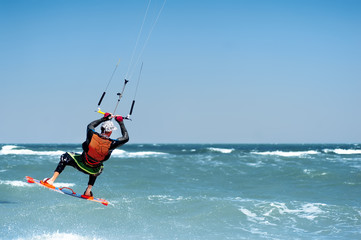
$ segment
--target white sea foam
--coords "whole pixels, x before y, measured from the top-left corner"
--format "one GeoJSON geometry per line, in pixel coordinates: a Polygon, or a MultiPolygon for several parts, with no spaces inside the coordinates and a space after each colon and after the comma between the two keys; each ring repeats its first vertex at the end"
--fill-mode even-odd
{"type": "Polygon", "coordinates": [[[208,150],[216,152],[219,152],[227,154],[232,152],[234,151],[233,147],[232,149],[218,148],[211,147],[209,148],[208,149],[208,150]]]}
{"type": "Polygon", "coordinates": [[[262,161],[259,161],[255,162],[250,162],[246,163],[246,165],[252,167],[257,167],[255,168],[261,167],[264,163],[262,161]]]}
{"type": "Polygon", "coordinates": [[[325,204],[315,203],[307,203],[309,204],[304,204],[301,209],[302,213],[300,216],[301,218],[305,218],[311,220],[312,220],[318,216],[316,215],[318,215],[324,212],[320,209],[320,206],[325,206],[325,204]]]}
{"type": "MultiPolygon", "coordinates": [[[[34,186],[34,184],[30,184],[25,181],[13,180],[6,180],[4,181],[0,180],[0,185],[7,185],[15,187],[27,187],[34,186]]],[[[60,183],[54,183],[54,186],[57,187],[72,187],[76,185],[73,183],[64,183],[58,182],[60,183]]]]}
{"type": "Polygon", "coordinates": [[[239,210],[248,217],[249,220],[254,221],[252,220],[257,220],[257,221],[261,220],[261,221],[265,219],[264,217],[258,217],[256,213],[253,213],[249,210],[244,208],[240,208],[239,210]]]}
{"type": "Polygon", "coordinates": [[[285,157],[299,157],[308,155],[312,155],[319,154],[319,152],[314,150],[310,150],[308,151],[291,151],[287,152],[283,151],[275,151],[257,152],[252,152],[253,154],[262,155],[280,156],[285,157]]]}
{"type": "Polygon", "coordinates": [[[117,149],[115,149],[112,154],[112,156],[127,157],[143,157],[154,156],[161,155],[165,155],[168,153],[156,152],[150,151],[132,152],[127,152],[123,150],[117,149]]]}
{"type": "Polygon", "coordinates": [[[337,148],[339,149],[324,149],[323,151],[326,153],[334,153],[342,155],[360,154],[361,154],[361,149],[343,149],[337,148]]]}
{"type": "Polygon", "coordinates": [[[182,152],[187,152],[188,151],[192,152],[196,152],[196,149],[192,149],[190,150],[186,149],[182,149],[182,152]]]}
{"type": "Polygon", "coordinates": [[[24,181],[12,180],[14,181],[8,180],[4,181],[0,180],[0,185],[9,185],[15,187],[27,187],[30,185],[26,182],[24,181]]]}
{"type": "MultiPolygon", "coordinates": [[[[54,156],[58,156],[64,153],[64,151],[35,151],[28,149],[21,149],[20,150],[18,146],[10,145],[4,145],[0,151],[0,155],[43,155],[54,156]]],[[[161,155],[166,155],[167,153],[149,151],[133,152],[127,152],[123,150],[118,149],[114,149],[112,156],[131,157],[143,157],[161,155]]]]}
{"type": "Polygon", "coordinates": [[[292,214],[296,215],[301,218],[304,218],[309,220],[313,220],[320,214],[324,212],[320,209],[320,206],[326,206],[326,204],[318,203],[310,203],[304,204],[298,209],[289,209],[286,205],[285,203],[271,203],[271,206],[277,208],[280,214],[292,214]]]}
{"type": "Polygon", "coordinates": [[[247,218],[249,221],[265,225],[271,225],[276,226],[276,224],[272,223],[270,223],[267,219],[266,220],[267,216],[263,214],[263,216],[259,216],[255,213],[245,208],[242,207],[238,209],[243,213],[243,214],[247,216],[247,218]]]}
{"type": "Polygon", "coordinates": [[[35,151],[28,149],[17,149],[19,148],[18,146],[10,145],[4,145],[0,151],[0,155],[43,155],[56,156],[60,155],[64,153],[63,151],[35,151]]]}
{"type": "Polygon", "coordinates": [[[303,172],[307,175],[312,176],[310,177],[323,176],[327,175],[327,173],[325,172],[319,173],[315,172],[315,170],[308,169],[304,169],[303,172]]]}
{"type": "Polygon", "coordinates": [[[284,217],[296,220],[296,218],[306,219],[312,221],[319,217],[323,217],[323,215],[329,211],[324,211],[323,208],[327,208],[328,204],[318,203],[308,203],[292,202],[287,204],[280,202],[271,202],[261,201],[255,203],[256,208],[252,207],[247,209],[246,207],[250,203],[254,204],[254,200],[236,198],[232,201],[242,202],[242,206],[237,209],[242,212],[246,216],[249,221],[267,225],[274,225],[275,223],[280,221],[280,219],[284,217]]]}
{"type": "Polygon", "coordinates": [[[77,235],[79,234],[65,233],[61,233],[57,232],[55,233],[47,233],[40,235],[33,236],[22,238],[18,238],[17,240],[59,240],[101,240],[101,238],[85,236],[77,235]]]}
{"type": "Polygon", "coordinates": [[[155,200],[165,202],[173,202],[178,201],[187,200],[190,198],[186,198],[182,196],[178,196],[162,195],[149,195],[148,198],[148,200],[153,201],[155,200]]]}

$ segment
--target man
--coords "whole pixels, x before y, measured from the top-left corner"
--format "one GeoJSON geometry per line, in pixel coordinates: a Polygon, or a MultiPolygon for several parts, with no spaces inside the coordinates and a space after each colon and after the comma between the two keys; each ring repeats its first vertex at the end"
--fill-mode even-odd
{"type": "Polygon", "coordinates": [[[86,141],[82,144],[83,152],[82,154],[78,154],[66,152],[60,157],[60,161],[51,178],[45,179],[42,181],[46,184],[52,185],[67,165],[69,165],[84,173],[89,175],[88,186],[83,195],[83,197],[91,197],[93,195],[91,190],[97,177],[102,173],[104,161],[108,160],[113,150],[129,141],[128,133],[123,122],[123,118],[120,116],[114,116],[109,113],[105,113],[103,117],[90,123],[87,127],[87,136],[86,141]],[[121,130],[122,136],[117,139],[112,139],[110,138],[112,131],[117,129],[111,121],[110,121],[113,117],[119,124],[121,130]],[[97,133],[95,129],[101,122],[101,134],[97,133]]]}

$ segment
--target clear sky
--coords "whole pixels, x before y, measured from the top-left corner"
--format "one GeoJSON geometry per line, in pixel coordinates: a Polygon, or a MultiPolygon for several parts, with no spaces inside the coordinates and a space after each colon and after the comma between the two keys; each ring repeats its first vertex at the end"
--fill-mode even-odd
{"type": "MultiPolygon", "coordinates": [[[[361,143],[361,1],[355,0],[201,0],[168,0],[140,59],[144,64],[132,120],[126,122],[130,137],[130,143],[361,143]]],[[[100,117],[95,111],[100,97],[119,59],[120,63],[101,107],[105,111],[113,112],[127,70],[145,12],[149,0],[124,1],[120,0],[101,1],[97,0],[0,0],[0,96],[1,108],[0,143],[81,143],[85,138],[86,125],[91,121],[100,117]]],[[[116,114],[127,115],[134,96],[140,64],[137,64],[116,114]]],[[[156,16],[164,0],[152,0],[135,57],[138,57],[156,16]]]]}

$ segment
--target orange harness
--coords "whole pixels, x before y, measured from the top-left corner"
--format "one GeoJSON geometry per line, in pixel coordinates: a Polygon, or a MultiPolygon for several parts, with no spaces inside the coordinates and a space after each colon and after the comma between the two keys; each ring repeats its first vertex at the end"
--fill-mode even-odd
{"type": "Polygon", "coordinates": [[[86,163],[91,166],[94,166],[99,164],[103,161],[104,161],[106,157],[109,153],[111,142],[109,139],[101,137],[94,133],[88,147],[88,152],[85,153],[85,155],[86,163]]]}

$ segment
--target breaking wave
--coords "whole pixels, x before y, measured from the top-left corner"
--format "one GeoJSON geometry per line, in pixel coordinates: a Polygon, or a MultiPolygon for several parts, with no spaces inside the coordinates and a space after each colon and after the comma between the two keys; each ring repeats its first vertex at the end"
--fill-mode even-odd
{"type": "Polygon", "coordinates": [[[36,235],[24,238],[19,238],[16,240],[26,240],[24,239],[33,240],[101,240],[101,238],[91,237],[82,236],[77,234],[69,233],[62,233],[56,232],[54,233],[45,233],[41,235],[36,235]]]}
{"type": "Polygon", "coordinates": [[[291,151],[287,152],[283,151],[275,151],[257,152],[252,152],[253,154],[262,155],[283,156],[281,157],[299,157],[307,155],[313,155],[321,153],[319,152],[314,150],[310,150],[308,151],[291,151]]]}
{"type": "Polygon", "coordinates": [[[0,155],[42,155],[55,156],[60,155],[64,153],[64,151],[35,151],[28,149],[19,149],[19,147],[14,145],[4,145],[0,151],[0,155]]]}
{"type": "Polygon", "coordinates": [[[218,152],[227,154],[232,152],[235,150],[232,148],[233,149],[219,148],[218,148],[211,147],[207,149],[214,152],[218,152]]]}
{"type": "MultiPolygon", "coordinates": [[[[63,154],[65,152],[60,150],[54,151],[35,151],[28,149],[23,149],[18,146],[12,145],[4,145],[0,151],[0,155],[40,155],[55,156],[59,156],[63,154]]],[[[128,152],[123,150],[117,149],[115,149],[112,154],[112,156],[129,157],[144,157],[160,155],[165,155],[168,153],[150,151],[134,152],[128,152]]]]}
{"type": "Polygon", "coordinates": [[[159,152],[149,151],[133,152],[129,152],[122,150],[116,149],[112,152],[112,156],[125,157],[145,157],[161,155],[167,155],[168,153],[159,152]]]}
{"type": "MultiPolygon", "coordinates": [[[[35,186],[34,184],[30,184],[25,181],[13,180],[4,180],[6,181],[0,180],[0,185],[8,185],[14,187],[26,187],[35,186]]],[[[54,186],[59,187],[72,187],[76,185],[73,183],[67,183],[58,182],[54,183],[54,186]]]]}
{"type": "Polygon", "coordinates": [[[0,180],[0,185],[7,185],[15,187],[26,187],[30,186],[27,182],[23,181],[19,181],[17,180],[13,181],[9,180],[4,181],[0,180]]]}
{"type": "Polygon", "coordinates": [[[328,149],[322,150],[326,153],[333,153],[343,155],[360,154],[361,154],[361,149],[342,149],[339,148],[335,149],[328,149]]]}

